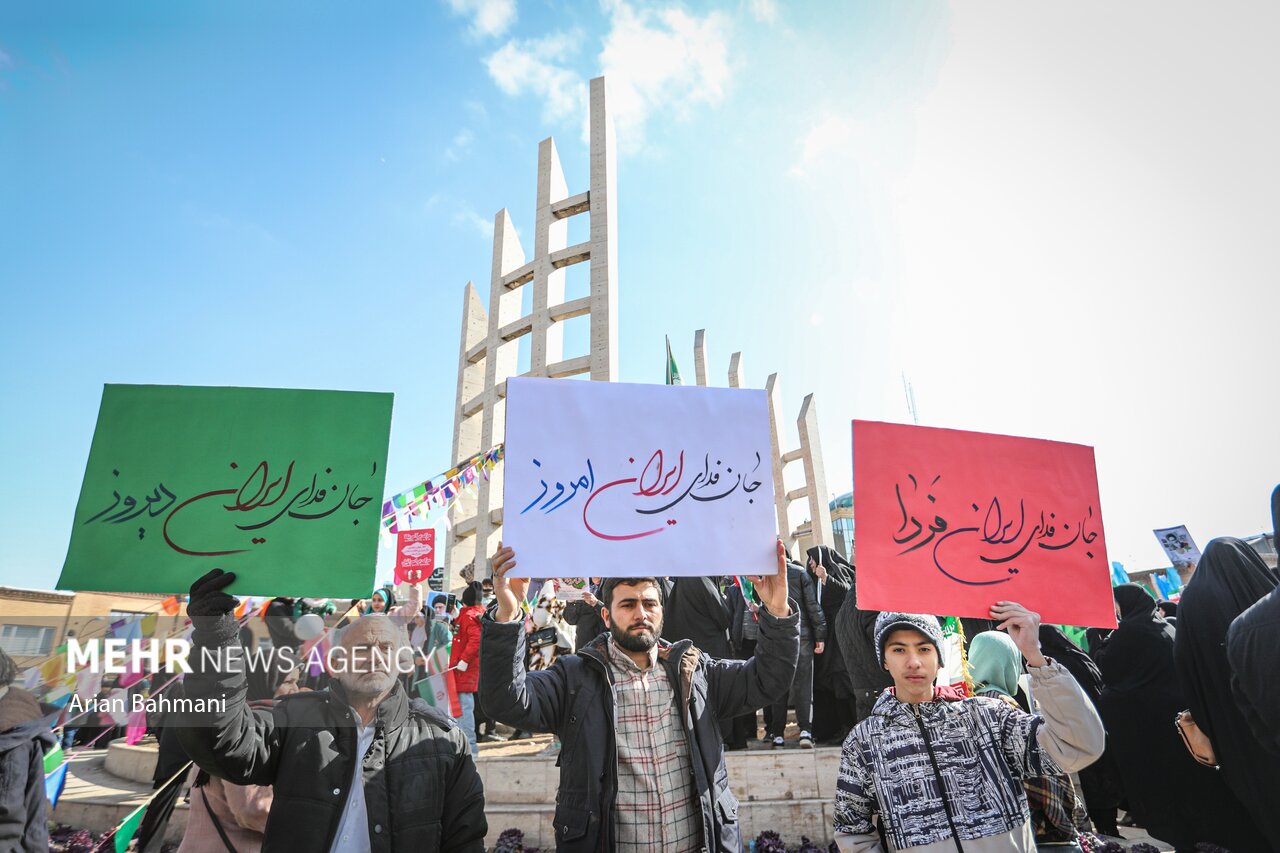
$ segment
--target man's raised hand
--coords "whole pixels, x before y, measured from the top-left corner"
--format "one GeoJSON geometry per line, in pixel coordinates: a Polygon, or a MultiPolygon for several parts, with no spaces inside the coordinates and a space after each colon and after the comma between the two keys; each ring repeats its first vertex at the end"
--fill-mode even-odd
{"type": "Polygon", "coordinates": [[[522,615],[521,604],[524,599],[529,579],[521,578],[507,578],[506,574],[517,566],[514,549],[505,547],[499,541],[499,547],[491,559],[491,566],[493,577],[493,588],[498,607],[496,619],[500,622],[510,622],[522,615]]]}
{"type": "Polygon", "coordinates": [[[788,599],[787,565],[785,548],[779,538],[776,549],[778,570],[774,576],[760,576],[751,578],[758,596],[771,615],[780,618],[784,618],[790,615],[788,599]]]}

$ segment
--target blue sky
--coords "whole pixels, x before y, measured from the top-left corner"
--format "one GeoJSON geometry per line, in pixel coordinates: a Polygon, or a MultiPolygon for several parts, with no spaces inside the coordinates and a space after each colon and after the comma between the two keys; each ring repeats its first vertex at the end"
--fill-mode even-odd
{"type": "MultiPolygon", "coordinates": [[[[373,7],[341,3],[5,4],[0,14],[0,451],[7,487],[0,496],[0,583],[51,587],[61,566],[103,382],[380,389],[396,392],[387,488],[406,488],[448,466],[462,285],[473,279],[487,300],[492,214],[506,205],[530,252],[538,140],[555,135],[571,192],[586,189],[585,84],[605,72],[619,132],[620,379],[660,382],[666,333],[691,376],[693,330],[706,327],[719,384],[732,351],[742,350],[750,385],[779,370],[789,417],[807,392],[817,392],[831,490],[849,489],[849,419],[906,420],[901,375],[913,382],[922,423],[1095,444],[1111,556],[1135,569],[1161,562],[1151,528],[1186,523],[1199,541],[1268,529],[1267,497],[1280,474],[1274,386],[1277,246],[1277,117],[1263,108],[1280,63],[1266,41],[1278,14],[1263,4],[1087,3],[1064,9],[1002,0],[962,4],[545,2],[541,0],[426,0],[373,7]]],[[[566,347],[585,346],[582,329],[569,329],[566,347]]]]}

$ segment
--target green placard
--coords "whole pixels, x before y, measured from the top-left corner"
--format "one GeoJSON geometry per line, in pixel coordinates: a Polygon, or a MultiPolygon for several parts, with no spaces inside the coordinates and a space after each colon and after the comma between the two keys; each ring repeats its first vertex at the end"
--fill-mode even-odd
{"type": "Polygon", "coordinates": [[[237,573],[231,592],[241,595],[273,596],[362,597],[369,595],[374,579],[393,394],[378,393],[217,387],[106,385],[58,589],[185,593],[193,580],[215,567],[237,573]]]}

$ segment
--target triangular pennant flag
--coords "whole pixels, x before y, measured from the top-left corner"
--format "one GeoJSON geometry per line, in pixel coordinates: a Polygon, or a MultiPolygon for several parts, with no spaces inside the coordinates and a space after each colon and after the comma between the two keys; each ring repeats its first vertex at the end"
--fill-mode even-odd
{"type": "Polygon", "coordinates": [[[140,742],[146,734],[147,730],[147,721],[146,714],[144,710],[139,709],[130,713],[126,729],[126,745],[133,746],[140,742]]]}
{"type": "Polygon", "coordinates": [[[63,763],[64,753],[61,743],[58,743],[48,752],[44,756],[43,765],[43,769],[46,774],[50,773],[63,763]]]}
{"type": "Polygon", "coordinates": [[[65,786],[69,763],[64,762],[51,772],[46,773],[46,793],[51,809],[56,807],[59,798],[65,786]]]}
{"type": "Polygon", "coordinates": [[[165,613],[171,616],[178,614],[180,607],[180,602],[177,595],[173,595],[162,601],[162,608],[165,613]]]}
{"type": "Polygon", "coordinates": [[[60,687],[53,691],[42,700],[47,704],[60,709],[65,707],[68,704],[72,694],[70,690],[64,687],[60,687]]]}
{"type": "Polygon", "coordinates": [[[49,684],[55,683],[63,673],[65,669],[65,659],[55,655],[40,666],[40,674],[42,683],[49,684]]]}
{"type": "Polygon", "coordinates": [[[115,853],[126,853],[129,846],[143,818],[148,802],[134,810],[116,829],[113,840],[115,853]]]}
{"type": "Polygon", "coordinates": [[[141,621],[141,633],[144,638],[153,637],[158,620],[158,614],[152,613],[144,617],[141,621]]]}

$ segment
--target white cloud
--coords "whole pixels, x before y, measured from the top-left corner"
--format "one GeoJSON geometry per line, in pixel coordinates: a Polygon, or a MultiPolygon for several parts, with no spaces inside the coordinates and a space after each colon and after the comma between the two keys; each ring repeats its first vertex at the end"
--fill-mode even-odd
{"type": "Polygon", "coordinates": [[[731,79],[729,56],[730,23],[728,17],[718,11],[699,17],[675,7],[658,10],[638,9],[621,0],[605,0],[611,24],[599,56],[601,71],[609,81],[610,101],[620,145],[634,149],[643,142],[645,124],[653,113],[670,110],[679,118],[687,118],[695,106],[715,106],[722,102],[731,79]]]}
{"type": "Polygon", "coordinates": [[[494,225],[492,221],[481,216],[468,206],[464,205],[454,212],[453,220],[455,224],[473,230],[484,238],[492,238],[494,225]]]}
{"type": "MultiPolygon", "coordinates": [[[[679,8],[638,9],[623,0],[602,0],[610,24],[598,56],[599,72],[608,79],[611,110],[619,143],[624,150],[636,150],[643,143],[646,123],[654,114],[667,113],[686,120],[698,106],[716,106],[723,101],[733,75],[729,59],[730,18],[718,11],[698,17],[679,8]]],[[[542,99],[544,121],[585,119],[587,80],[592,75],[572,65],[581,33],[555,33],[538,39],[511,40],[485,61],[491,77],[505,95],[533,95],[542,99]]]]}
{"type": "Polygon", "coordinates": [[[828,114],[823,117],[804,134],[800,141],[801,152],[799,158],[789,169],[789,174],[798,177],[806,176],[812,168],[833,153],[847,148],[855,138],[855,123],[849,118],[834,114],[828,114]]]}
{"type": "Polygon", "coordinates": [[[457,161],[467,154],[474,139],[474,135],[470,129],[462,128],[455,136],[448,147],[444,150],[444,156],[446,160],[453,162],[457,161]]]}
{"type": "Polygon", "coordinates": [[[582,113],[586,102],[586,80],[580,74],[565,67],[564,62],[576,52],[576,34],[556,33],[539,39],[511,40],[488,58],[486,65],[490,75],[501,91],[510,96],[530,94],[542,99],[544,120],[550,122],[561,121],[582,113]]]}
{"type": "Polygon", "coordinates": [[[776,0],[749,0],[748,5],[748,9],[752,18],[759,22],[767,24],[771,24],[775,23],[778,17],[778,8],[776,0]]]}
{"type": "Polygon", "coordinates": [[[470,30],[474,36],[495,37],[502,35],[516,19],[516,9],[515,0],[447,0],[447,4],[454,14],[469,17],[471,21],[470,30]]]}

